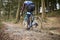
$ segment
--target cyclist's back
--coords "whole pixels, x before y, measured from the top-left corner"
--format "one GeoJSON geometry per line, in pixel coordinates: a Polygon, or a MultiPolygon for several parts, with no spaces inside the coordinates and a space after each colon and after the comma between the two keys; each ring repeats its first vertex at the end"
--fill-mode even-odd
{"type": "Polygon", "coordinates": [[[24,4],[27,9],[28,12],[30,12],[34,11],[35,7],[34,3],[31,1],[25,1],[24,4]]]}

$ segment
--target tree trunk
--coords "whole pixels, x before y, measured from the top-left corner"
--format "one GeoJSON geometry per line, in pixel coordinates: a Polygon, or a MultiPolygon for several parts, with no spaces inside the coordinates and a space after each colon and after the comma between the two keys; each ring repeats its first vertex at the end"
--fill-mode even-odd
{"type": "Polygon", "coordinates": [[[20,14],[21,10],[20,9],[23,4],[24,0],[20,1],[22,0],[19,0],[18,3],[18,7],[16,15],[16,23],[18,23],[20,19],[20,14]]]}
{"type": "Polygon", "coordinates": [[[41,1],[42,13],[41,25],[41,28],[43,28],[44,24],[43,26],[43,22],[45,17],[45,2],[46,1],[42,0],[41,1]]]}
{"type": "Polygon", "coordinates": [[[10,19],[12,19],[11,10],[11,3],[10,6],[10,19]]]}
{"type": "MultiPolygon", "coordinates": [[[[49,12],[49,1],[47,0],[46,7],[49,12]]],[[[45,2],[46,2],[46,1],[45,0],[45,2]]]]}
{"type": "Polygon", "coordinates": [[[0,19],[1,17],[1,9],[0,11],[0,19]]]}
{"type": "Polygon", "coordinates": [[[8,1],[9,5],[8,6],[9,11],[8,9],[8,15],[7,16],[9,20],[10,16],[10,4],[9,0],[8,1]]]}
{"type": "Polygon", "coordinates": [[[38,16],[39,14],[39,1],[38,3],[38,16]]]}
{"type": "Polygon", "coordinates": [[[18,0],[18,7],[16,15],[16,23],[19,22],[20,18],[20,12],[19,14],[20,10],[20,1],[18,0]]]}
{"type": "Polygon", "coordinates": [[[35,16],[37,12],[37,10],[36,1],[35,3],[35,16]]]}
{"type": "Polygon", "coordinates": [[[35,2],[35,15],[38,14],[38,4],[39,3],[35,2]]]}

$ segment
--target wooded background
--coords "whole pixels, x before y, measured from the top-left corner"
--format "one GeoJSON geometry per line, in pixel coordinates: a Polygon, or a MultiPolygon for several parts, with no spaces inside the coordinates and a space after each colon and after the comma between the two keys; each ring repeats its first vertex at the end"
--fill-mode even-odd
{"type": "MultiPolygon", "coordinates": [[[[20,16],[21,8],[22,8],[23,3],[25,0],[0,0],[0,17],[1,19],[8,20],[12,19],[16,21],[16,23],[20,21],[21,16],[20,16]]],[[[30,0],[33,1],[35,3],[35,11],[34,11],[34,14],[36,16],[38,15],[38,16],[41,16],[42,15],[42,18],[44,18],[46,16],[46,17],[57,17],[60,16],[60,1],[59,0],[30,0]],[[41,12],[41,11],[43,11],[41,12]],[[42,9],[42,10],[41,9],[42,9]]],[[[24,15],[24,12],[23,15],[24,15]]]]}

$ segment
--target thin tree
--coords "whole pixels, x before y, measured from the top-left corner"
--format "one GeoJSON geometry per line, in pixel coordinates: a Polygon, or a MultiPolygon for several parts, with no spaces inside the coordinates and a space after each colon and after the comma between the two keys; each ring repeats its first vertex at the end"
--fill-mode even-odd
{"type": "Polygon", "coordinates": [[[16,15],[16,23],[19,22],[20,18],[20,12],[19,14],[20,10],[20,3],[21,5],[20,0],[18,0],[18,7],[16,15]]]}
{"type": "Polygon", "coordinates": [[[43,26],[43,22],[45,17],[45,0],[41,0],[41,4],[42,10],[42,15],[41,19],[42,17],[41,22],[41,29],[42,29],[44,25],[43,26]]]}

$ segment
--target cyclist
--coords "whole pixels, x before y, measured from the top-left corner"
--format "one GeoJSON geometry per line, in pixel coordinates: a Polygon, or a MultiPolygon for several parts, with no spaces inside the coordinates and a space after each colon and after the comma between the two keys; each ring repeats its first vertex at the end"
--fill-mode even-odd
{"type": "Polygon", "coordinates": [[[26,7],[27,11],[26,14],[25,19],[27,22],[27,30],[28,30],[32,27],[32,23],[34,19],[33,14],[34,9],[35,11],[35,5],[31,0],[28,0],[24,1],[24,3],[22,9],[22,13],[26,7]],[[30,21],[30,17],[32,17],[31,23],[30,21]]]}

